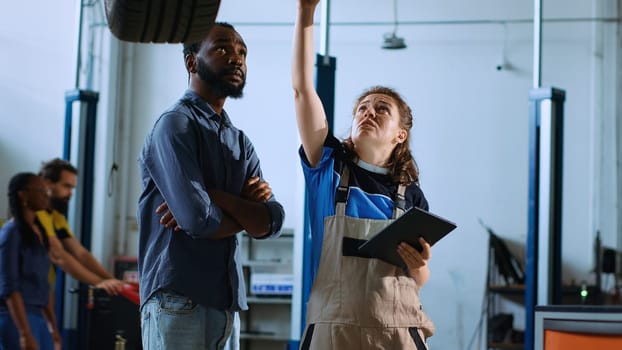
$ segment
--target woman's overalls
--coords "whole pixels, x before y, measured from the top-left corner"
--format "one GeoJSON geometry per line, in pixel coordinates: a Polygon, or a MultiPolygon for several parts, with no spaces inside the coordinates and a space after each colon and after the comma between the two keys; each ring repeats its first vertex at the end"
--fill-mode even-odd
{"type": "MultiPolygon", "coordinates": [[[[427,348],[423,340],[434,333],[434,325],[424,313],[418,295],[418,288],[414,280],[405,274],[403,269],[376,259],[358,256],[356,247],[394,220],[381,220],[354,218],[345,216],[348,189],[349,171],[345,164],[336,196],[336,215],[324,219],[324,235],[320,262],[307,306],[307,325],[301,345],[301,349],[325,350],[412,349],[423,350],[427,348]]],[[[398,191],[398,203],[403,203],[405,186],[400,185],[398,191]]],[[[403,210],[396,204],[393,213],[393,219],[402,214],[403,210]]]]}

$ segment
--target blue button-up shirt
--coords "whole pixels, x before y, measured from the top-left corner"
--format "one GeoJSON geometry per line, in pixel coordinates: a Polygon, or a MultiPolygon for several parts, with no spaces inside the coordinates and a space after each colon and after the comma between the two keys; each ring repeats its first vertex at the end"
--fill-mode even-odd
{"type": "MultiPolygon", "coordinates": [[[[247,179],[257,176],[263,179],[258,157],[250,140],[242,131],[234,127],[226,113],[216,114],[208,104],[192,91],[188,90],[179,102],[161,115],[146,138],[138,163],[141,171],[143,190],[138,203],[138,218],[140,235],[138,264],[140,277],[140,293],[142,306],[158,288],[170,290],[183,294],[200,304],[225,310],[247,310],[245,287],[238,242],[236,236],[215,240],[209,239],[219,228],[223,214],[220,208],[213,204],[206,189],[218,189],[233,194],[240,194],[247,179]],[[183,231],[175,232],[159,223],[160,216],[155,214],[156,208],[165,201],[183,231]]],[[[266,204],[271,216],[271,236],[279,235],[284,217],[283,207],[272,197],[266,204]]]]}

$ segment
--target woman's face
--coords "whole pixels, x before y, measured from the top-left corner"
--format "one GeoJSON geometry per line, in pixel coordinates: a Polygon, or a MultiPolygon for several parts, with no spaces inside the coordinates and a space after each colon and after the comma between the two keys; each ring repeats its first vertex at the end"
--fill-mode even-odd
{"type": "Polygon", "coordinates": [[[397,105],[393,98],[383,94],[370,94],[363,98],[356,108],[351,130],[351,138],[355,145],[367,142],[373,143],[377,147],[393,147],[397,144],[402,142],[406,139],[407,131],[400,126],[400,117],[397,105]]]}
{"type": "Polygon", "coordinates": [[[31,178],[27,186],[22,190],[20,194],[23,202],[25,203],[27,208],[33,211],[37,211],[47,209],[49,205],[49,191],[41,177],[37,176],[31,178]]]}

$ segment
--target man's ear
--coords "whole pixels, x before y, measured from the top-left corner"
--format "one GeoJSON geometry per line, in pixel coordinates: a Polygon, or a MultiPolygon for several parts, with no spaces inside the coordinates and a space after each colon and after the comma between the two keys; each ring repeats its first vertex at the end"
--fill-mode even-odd
{"type": "Polygon", "coordinates": [[[196,58],[195,54],[190,53],[185,55],[185,64],[186,68],[189,73],[195,73],[197,72],[196,63],[196,58]]]}

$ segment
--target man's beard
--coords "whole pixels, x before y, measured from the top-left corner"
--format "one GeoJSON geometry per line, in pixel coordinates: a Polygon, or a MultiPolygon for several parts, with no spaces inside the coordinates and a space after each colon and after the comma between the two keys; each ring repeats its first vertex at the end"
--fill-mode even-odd
{"type": "Polygon", "coordinates": [[[202,59],[198,58],[197,61],[197,72],[200,78],[217,96],[224,97],[240,98],[243,94],[243,89],[245,85],[245,75],[240,85],[236,85],[229,83],[222,78],[224,76],[232,72],[223,69],[221,72],[216,72],[210,68],[207,64],[204,63],[202,59]]]}
{"type": "Polygon", "coordinates": [[[56,198],[52,197],[51,199],[50,197],[50,204],[53,209],[59,212],[65,216],[67,216],[68,210],[68,200],[61,198],[56,198]]]}

